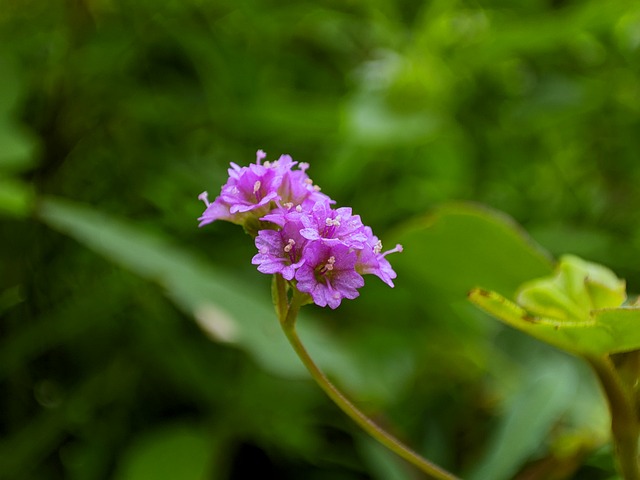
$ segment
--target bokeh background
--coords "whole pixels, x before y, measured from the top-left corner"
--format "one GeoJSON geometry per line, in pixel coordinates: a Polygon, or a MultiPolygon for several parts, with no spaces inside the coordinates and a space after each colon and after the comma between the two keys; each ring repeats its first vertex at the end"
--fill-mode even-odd
{"type": "Polygon", "coordinates": [[[399,273],[395,290],[370,277],[357,300],[345,302],[337,311],[306,306],[300,332],[331,377],[365,410],[423,454],[469,479],[615,479],[607,436],[607,411],[588,371],[572,358],[501,326],[466,303],[465,290],[479,284],[511,296],[520,282],[550,272],[551,258],[570,252],[610,266],[634,292],[640,291],[640,4],[626,0],[335,1],[253,0],[1,0],[0,11],[0,479],[142,480],[246,479],[256,469],[267,479],[403,480],[421,476],[367,438],[311,382],[283,339],[270,303],[269,280],[250,265],[254,244],[237,226],[221,223],[197,229],[203,189],[215,196],[226,179],[228,163],[248,164],[260,147],[273,159],[285,152],[311,164],[310,175],[340,205],[351,206],[388,246],[402,241],[406,252],[389,257],[399,273]]]}

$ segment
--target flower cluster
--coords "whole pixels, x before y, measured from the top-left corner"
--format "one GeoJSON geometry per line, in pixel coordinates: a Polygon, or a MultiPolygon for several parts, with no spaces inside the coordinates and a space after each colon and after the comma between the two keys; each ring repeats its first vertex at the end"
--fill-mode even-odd
{"type": "Polygon", "coordinates": [[[296,286],[299,291],[309,294],[317,305],[338,308],[343,298],[353,299],[359,295],[358,289],[364,285],[363,274],[373,274],[392,287],[396,274],[385,257],[389,253],[402,251],[401,245],[382,253],[382,243],[349,207],[333,208],[334,201],[320,191],[307,174],[308,164],[295,162],[289,155],[283,155],[275,162],[263,161],[267,155],[259,149],[255,163],[244,168],[232,163],[229,171],[229,179],[214,202],[210,203],[206,191],[199,196],[207,207],[199,219],[201,227],[216,220],[224,220],[243,225],[247,231],[255,236],[255,244],[258,252],[251,261],[264,274],[279,274],[296,286]]]}

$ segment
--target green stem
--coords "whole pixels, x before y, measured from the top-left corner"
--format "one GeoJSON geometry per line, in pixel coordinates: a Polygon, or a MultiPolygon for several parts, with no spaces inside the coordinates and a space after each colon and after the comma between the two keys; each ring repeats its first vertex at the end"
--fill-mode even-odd
{"type": "MultiPolygon", "coordinates": [[[[425,459],[371,420],[337,389],[315,363],[307,351],[296,332],[295,323],[300,308],[304,303],[305,297],[295,289],[285,317],[279,317],[282,328],[288,340],[316,383],[320,386],[336,405],[366,432],[383,445],[401,457],[415,466],[431,478],[442,480],[456,480],[455,476],[425,459]]],[[[275,282],[285,284],[281,276],[276,275],[275,282]]],[[[286,302],[286,298],[280,296],[277,303],[286,302]]],[[[285,290],[277,286],[274,291],[280,292],[285,290]]],[[[282,309],[275,307],[279,312],[282,309]]]]}
{"type": "Polygon", "coordinates": [[[635,395],[626,389],[617,373],[610,357],[588,357],[588,361],[594,370],[600,381],[608,401],[611,414],[611,425],[613,442],[620,470],[625,480],[640,480],[640,471],[638,461],[638,440],[640,433],[640,423],[636,412],[635,395]]]}

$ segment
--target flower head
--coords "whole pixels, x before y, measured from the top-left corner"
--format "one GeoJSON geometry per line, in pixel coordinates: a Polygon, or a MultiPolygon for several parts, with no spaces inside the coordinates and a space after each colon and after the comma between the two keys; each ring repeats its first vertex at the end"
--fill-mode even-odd
{"type": "Polygon", "coordinates": [[[363,274],[373,274],[392,287],[396,274],[385,257],[389,253],[402,251],[401,245],[382,254],[382,244],[373,233],[349,207],[333,208],[334,201],[320,191],[307,174],[308,164],[295,162],[288,154],[273,162],[264,161],[267,155],[260,149],[256,155],[256,163],[241,167],[233,163],[229,169],[229,179],[214,202],[210,203],[206,191],[198,197],[207,207],[199,219],[201,226],[220,219],[242,225],[254,237],[257,251],[251,261],[264,274],[279,274],[301,292],[309,294],[317,305],[338,308],[343,298],[352,299],[359,295],[358,289],[364,285],[363,274]]]}

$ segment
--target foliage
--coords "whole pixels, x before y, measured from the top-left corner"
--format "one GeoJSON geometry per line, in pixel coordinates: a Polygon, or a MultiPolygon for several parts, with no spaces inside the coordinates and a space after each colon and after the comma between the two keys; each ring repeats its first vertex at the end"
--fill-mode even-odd
{"type": "MultiPolygon", "coordinates": [[[[190,0],[176,1],[91,0],[58,2],[4,0],[0,13],[0,264],[0,471],[4,478],[133,479],[186,478],[245,479],[247,464],[277,478],[410,479],[414,472],[363,437],[309,381],[281,336],[270,301],[269,282],[248,261],[255,252],[251,241],[231,225],[215,224],[199,231],[196,220],[203,208],[196,195],[224,184],[228,162],[247,164],[261,147],[273,157],[285,152],[312,165],[310,173],[342,205],[350,205],[387,245],[402,243],[405,251],[394,259],[396,289],[370,280],[359,298],[331,311],[310,306],[298,323],[301,335],[323,368],[373,416],[388,419],[419,452],[466,478],[610,478],[612,474],[605,406],[589,372],[572,358],[493,321],[466,302],[467,291],[479,286],[512,300],[520,283],[553,274],[553,258],[569,252],[611,267],[632,293],[640,290],[639,180],[640,120],[640,7],[626,0],[483,2],[190,0]],[[547,251],[523,234],[516,221],[547,251]]],[[[597,321],[612,321],[604,310],[597,321]]]]}

